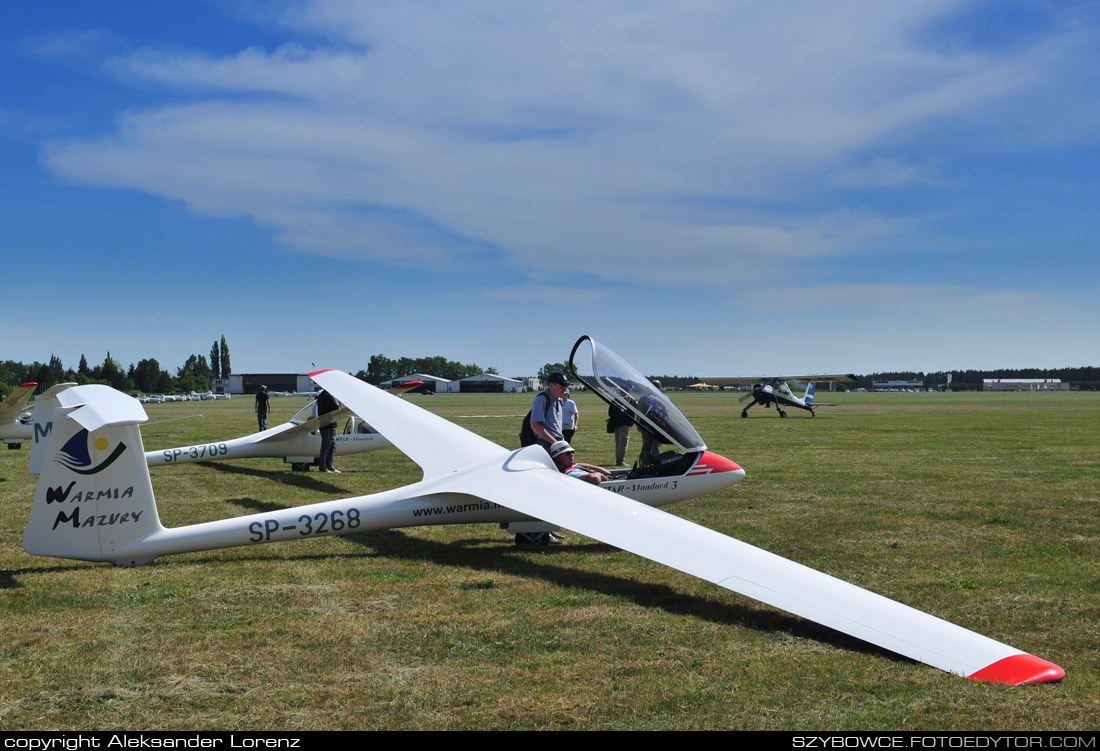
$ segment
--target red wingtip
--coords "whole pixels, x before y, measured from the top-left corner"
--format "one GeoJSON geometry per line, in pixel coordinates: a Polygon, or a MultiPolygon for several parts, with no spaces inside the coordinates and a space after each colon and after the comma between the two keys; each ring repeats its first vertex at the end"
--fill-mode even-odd
{"type": "Polygon", "coordinates": [[[319,370],[309,373],[309,375],[311,378],[322,373],[327,372],[332,370],[336,370],[337,369],[333,369],[329,368],[331,369],[323,369],[319,370]]]}
{"type": "Polygon", "coordinates": [[[27,382],[19,385],[22,387],[26,387],[31,386],[35,387],[38,385],[37,382],[27,382]]]}
{"type": "Polygon", "coordinates": [[[1058,681],[1065,677],[1065,671],[1060,666],[1029,654],[1018,654],[997,661],[968,676],[973,680],[1006,683],[1013,685],[1026,685],[1058,681]]]}

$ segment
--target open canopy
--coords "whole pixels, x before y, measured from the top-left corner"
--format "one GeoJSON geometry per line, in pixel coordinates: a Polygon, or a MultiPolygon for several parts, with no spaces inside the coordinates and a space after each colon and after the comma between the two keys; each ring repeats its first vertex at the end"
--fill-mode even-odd
{"type": "Polygon", "coordinates": [[[630,414],[641,427],[661,436],[684,452],[705,451],[706,445],[692,425],[667,397],[629,363],[585,334],[575,344],[570,356],[570,365],[577,378],[611,405],[616,406],[630,414]]]}

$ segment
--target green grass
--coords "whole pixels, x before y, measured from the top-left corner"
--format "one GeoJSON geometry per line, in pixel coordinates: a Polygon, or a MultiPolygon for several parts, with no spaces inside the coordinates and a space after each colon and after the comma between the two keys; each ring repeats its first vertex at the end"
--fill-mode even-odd
{"type": "MultiPolygon", "coordinates": [[[[734,394],[674,394],[712,449],[743,464],[749,476],[733,489],[670,507],[672,512],[1054,661],[1068,670],[1060,684],[1021,688],[975,683],[910,661],[574,533],[559,550],[523,551],[493,525],[426,527],[174,556],[137,569],[27,556],[19,546],[35,485],[27,471],[28,449],[0,454],[0,729],[717,729],[1095,729],[1100,708],[1100,394],[829,394],[840,406],[784,418],[758,408],[743,420],[734,394]]],[[[337,459],[343,475],[297,474],[275,459],[155,468],[152,473],[163,523],[177,525],[386,489],[420,479],[417,467],[393,449],[337,459]]],[[[146,447],[156,449],[246,434],[255,429],[250,399],[147,405],[146,447]]],[[[409,399],[502,444],[513,446],[529,398],[509,395],[439,395],[409,399]]],[[[613,448],[598,401],[581,393],[581,429],[574,442],[584,460],[610,464],[613,448]]],[[[305,401],[290,397],[272,400],[276,419],[289,418],[305,401]]]]}

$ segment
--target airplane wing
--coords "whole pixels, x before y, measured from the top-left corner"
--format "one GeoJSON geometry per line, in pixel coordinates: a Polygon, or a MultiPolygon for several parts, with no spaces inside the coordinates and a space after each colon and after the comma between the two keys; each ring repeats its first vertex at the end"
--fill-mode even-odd
{"type": "Polygon", "coordinates": [[[972,678],[1019,684],[1059,680],[1065,672],[1058,666],[948,622],[670,514],[562,475],[538,446],[512,452],[401,399],[390,399],[382,392],[342,372],[331,370],[310,374],[315,381],[359,414],[371,414],[371,423],[397,447],[424,468],[426,477],[437,479],[437,491],[461,493],[482,498],[629,551],[935,667],[972,678]]]}
{"type": "Polygon", "coordinates": [[[782,376],[774,379],[778,381],[793,381],[805,383],[814,382],[818,383],[837,382],[854,382],[858,378],[853,374],[834,374],[830,375],[811,375],[789,376],[782,376]]]}
{"type": "Polygon", "coordinates": [[[325,370],[310,374],[311,378],[359,416],[369,415],[369,424],[422,468],[427,479],[449,474],[472,465],[510,452],[502,447],[405,400],[394,397],[341,371],[325,370]],[[377,414],[373,411],[380,405],[382,410],[377,414]],[[379,419],[386,425],[381,427],[379,419]]]}
{"type": "Polygon", "coordinates": [[[304,422],[296,424],[285,430],[274,432],[267,431],[254,442],[258,444],[268,441],[282,440],[314,432],[324,426],[340,420],[353,414],[353,410],[344,405],[336,410],[319,417],[314,417],[304,422]]]}
{"type": "Polygon", "coordinates": [[[32,382],[28,382],[16,387],[3,402],[0,406],[0,422],[10,422],[18,419],[20,415],[33,395],[38,383],[32,382]]]}
{"type": "Polygon", "coordinates": [[[409,381],[394,386],[387,392],[393,395],[400,395],[421,387],[424,386],[424,382],[420,381],[409,381]]]}
{"type": "Polygon", "coordinates": [[[854,374],[833,374],[831,375],[808,375],[786,376],[738,377],[709,377],[701,380],[713,385],[749,385],[759,383],[770,383],[790,381],[803,383],[814,382],[820,383],[827,382],[849,382],[858,380],[854,374]]]}

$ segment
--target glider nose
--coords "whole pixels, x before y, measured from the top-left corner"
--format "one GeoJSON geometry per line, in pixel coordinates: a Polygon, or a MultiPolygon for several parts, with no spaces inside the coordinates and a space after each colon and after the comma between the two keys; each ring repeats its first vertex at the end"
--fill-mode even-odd
{"type": "Polygon", "coordinates": [[[722,456],[705,450],[695,466],[688,474],[721,474],[727,485],[735,484],[745,477],[745,470],[734,462],[722,456]]]}

